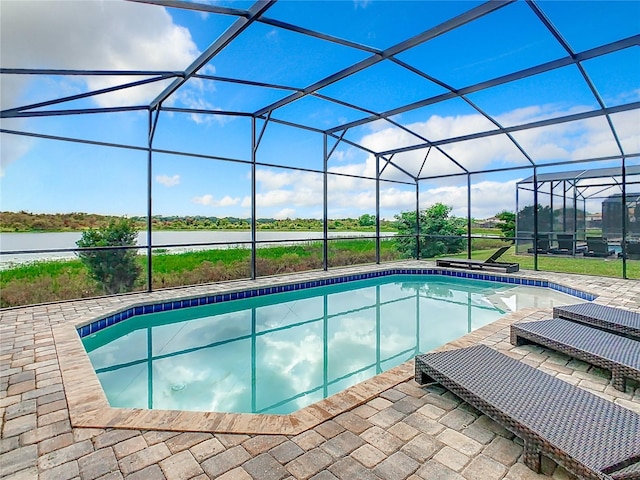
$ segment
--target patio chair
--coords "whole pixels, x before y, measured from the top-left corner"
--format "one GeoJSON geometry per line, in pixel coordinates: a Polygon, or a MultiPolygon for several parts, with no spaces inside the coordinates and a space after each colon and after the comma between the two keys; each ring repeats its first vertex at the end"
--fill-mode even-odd
{"type": "Polygon", "coordinates": [[[548,251],[554,254],[575,255],[577,253],[582,253],[586,250],[586,246],[577,246],[576,244],[575,235],[571,233],[558,233],[556,236],[558,244],[557,248],[553,248],[548,251]]]}
{"type": "Polygon", "coordinates": [[[635,340],[560,318],[555,319],[513,324],[510,328],[510,340],[512,344],[517,346],[532,343],[538,344],[607,370],[611,371],[614,388],[624,392],[626,385],[625,379],[629,378],[640,382],[640,341],[635,340]]]}
{"type": "MultiPolygon", "coordinates": [[[[632,260],[640,260],[640,242],[625,241],[626,258],[632,260]]],[[[622,258],[625,254],[621,251],[618,255],[619,258],[622,258]]]]}
{"type": "Polygon", "coordinates": [[[498,262],[497,259],[508,250],[510,246],[502,246],[487,259],[483,261],[481,260],[449,258],[436,259],[436,265],[444,267],[454,267],[474,269],[474,268],[481,269],[487,268],[500,269],[504,270],[507,273],[513,273],[519,271],[519,263],[502,262],[498,262]]]}
{"type": "Polygon", "coordinates": [[[578,304],[553,307],[553,316],[557,318],[563,318],[595,327],[607,331],[639,340],[640,340],[640,314],[628,310],[591,303],[582,303],[578,304]]]}
{"type": "MultiPolygon", "coordinates": [[[[551,247],[551,242],[549,233],[538,233],[534,238],[534,242],[536,246],[535,251],[540,254],[540,253],[544,254],[548,254],[551,247]]],[[[534,253],[534,247],[527,249],[528,253],[534,253]]]]}
{"type": "Polygon", "coordinates": [[[640,479],[640,415],[632,411],[483,345],[420,355],[415,358],[415,378],[419,385],[436,381],[525,441],[523,462],[534,471],[540,472],[541,455],[547,456],[582,479],[640,479]]]}
{"type": "Polygon", "coordinates": [[[587,244],[587,248],[585,252],[584,251],[584,256],[597,257],[607,257],[612,255],[616,252],[610,248],[606,239],[602,237],[586,237],[587,244]]]}

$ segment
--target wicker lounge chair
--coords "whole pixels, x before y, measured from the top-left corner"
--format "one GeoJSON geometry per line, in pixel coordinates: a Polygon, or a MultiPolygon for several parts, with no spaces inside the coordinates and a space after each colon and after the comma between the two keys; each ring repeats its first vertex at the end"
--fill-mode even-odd
{"type": "Polygon", "coordinates": [[[607,257],[615,254],[615,251],[609,248],[608,242],[605,238],[601,237],[586,237],[587,247],[585,253],[584,251],[584,256],[599,257],[607,257]]]}
{"type": "MultiPolygon", "coordinates": [[[[640,242],[637,241],[633,242],[629,241],[625,241],[626,258],[632,260],[640,260],[640,242]]],[[[622,251],[618,255],[619,259],[625,257],[625,255],[622,251]]]]}
{"type": "MultiPolygon", "coordinates": [[[[542,254],[548,254],[551,247],[551,242],[549,233],[540,233],[533,237],[535,240],[535,252],[542,254]]],[[[534,253],[534,247],[527,249],[528,253],[534,253]]]]}
{"type": "Polygon", "coordinates": [[[487,268],[494,269],[499,269],[503,270],[507,273],[513,273],[519,271],[519,263],[499,262],[496,260],[511,247],[509,246],[501,247],[492,255],[486,260],[456,259],[458,258],[442,258],[436,260],[436,265],[444,267],[455,267],[473,269],[483,269],[487,268]]]}
{"type": "Polygon", "coordinates": [[[549,250],[549,253],[555,254],[570,255],[574,255],[578,253],[585,253],[587,246],[578,246],[576,243],[575,234],[569,234],[559,233],[556,235],[558,246],[549,250]]]}
{"type": "Polygon", "coordinates": [[[611,371],[614,388],[625,392],[625,378],[630,378],[640,382],[640,342],[629,338],[563,319],[556,318],[548,320],[520,323],[511,325],[510,334],[510,340],[513,345],[521,345],[529,343],[536,343],[578,359],[611,371]]]}
{"type": "Polygon", "coordinates": [[[623,335],[640,340],[640,314],[627,310],[590,303],[581,303],[579,304],[554,307],[553,312],[554,317],[567,319],[599,328],[604,330],[623,335]]]}
{"type": "Polygon", "coordinates": [[[420,355],[415,358],[415,379],[420,384],[436,381],[524,440],[524,464],[539,473],[542,453],[583,479],[640,479],[640,415],[620,406],[483,345],[466,348],[420,355]]]}

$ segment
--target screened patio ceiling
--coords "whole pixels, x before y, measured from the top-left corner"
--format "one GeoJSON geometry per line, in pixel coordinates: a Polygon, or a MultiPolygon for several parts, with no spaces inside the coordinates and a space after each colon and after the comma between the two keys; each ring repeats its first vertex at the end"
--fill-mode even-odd
{"type": "MultiPolygon", "coordinates": [[[[537,167],[567,168],[567,164],[579,162],[611,162],[622,167],[640,164],[640,22],[620,22],[625,18],[638,18],[639,2],[565,2],[507,1],[473,2],[314,2],[274,1],[209,3],[174,0],[137,0],[123,3],[117,8],[150,13],[158,9],[168,12],[182,28],[198,16],[207,27],[189,31],[195,45],[187,61],[166,70],[124,67],[115,69],[98,61],[77,65],[72,50],[64,62],[42,56],[36,66],[10,53],[13,46],[3,38],[2,55],[3,106],[1,111],[3,142],[14,136],[49,139],[234,160],[236,156],[190,150],[188,141],[178,147],[155,141],[160,118],[185,114],[193,119],[246,117],[252,122],[251,149],[245,160],[253,161],[267,130],[294,127],[323,136],[325,169],[339,148],[349,145],[379,160],[378,178],[410,183],[431,178],[537,167]],[[64,117],[94,117],[137,111],[149,112],[148,132],[131,143],[99,133],[82,135],[52,127],[64,117]],[[597,148],[563,149],[567,137],[585,140],[598,135],[597,148]],[[62,79],[77,79],[73,89],[62,88],[62,79]],[[482,160],[484,150],[501,153],[482,160]],[[455,128],[445,123],[456,118],[455,128]],[[539,107],[531,108],[532,96],[539,107]]],[[[163,56],[150,37],[147,46],[149,56],[163,56]]],[[[3,2],[2,9],[7,12],[11,2],[3,2]]],[[[79,51],[92,46],[76,45],[79,51]]],[[[59,35],[75,35],[73,30],[59,35]]]]}

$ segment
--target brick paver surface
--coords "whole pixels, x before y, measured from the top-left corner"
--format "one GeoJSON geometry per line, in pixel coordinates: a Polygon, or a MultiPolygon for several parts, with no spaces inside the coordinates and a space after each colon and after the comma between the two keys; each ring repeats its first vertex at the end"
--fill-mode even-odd
{"type": "MultiPolygon", "coordinates": [[[[244,435],[164,431],[161,424],[157,430],[98,428],[73,428],[51,327],[61,322],[70,322],[89,311],[99,312],[118,304],[118,297],[106,298],[0,311],[0,479],[183,480],[218,478],[225,480],[338,479],[418,480],[422,479],[505,480],[554,478],[558,480],[573,478],[565,471],[545,458],[540,475],[533,472],[522,463],[522,442],[500,426],[437,385],[422,387],[409,379],[299,435],[244,435]]],[[[509,327],[489,329],[473,338],[560,378],[640,413],[640,386],[632,383],[625,393],[613,389],[607,373],[580,362],[537,346],[513,347],[509,342],[509,327]]],[[[598,302],[640,311],[640,281],[531,272],[527,276],[536,276],[598,294],[598,302]]],[[[542,309],[529,309],[526,314],[512,314],[518,318],[543,319],[550,311],[542,309]]]]}

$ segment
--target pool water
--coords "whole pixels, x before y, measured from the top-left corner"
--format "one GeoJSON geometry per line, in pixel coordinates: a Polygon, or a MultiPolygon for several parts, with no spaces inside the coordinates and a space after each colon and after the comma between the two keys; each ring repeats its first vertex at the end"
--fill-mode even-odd
{"type": "Polygon", "coordinates": [[[491,322],[508,312],[531,306],[543,307],[580,302],[576,297],[548,289],[450,277],[396,275],[329,286],[137,316],[99,331],[82,339],[111,407],[204,411],[287,414],[334,394],[491,322]]]}

